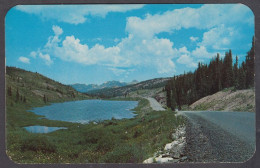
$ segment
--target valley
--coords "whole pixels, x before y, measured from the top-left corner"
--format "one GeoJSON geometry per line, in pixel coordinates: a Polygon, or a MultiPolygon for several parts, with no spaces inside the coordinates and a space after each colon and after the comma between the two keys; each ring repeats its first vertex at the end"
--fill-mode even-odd
{"type": "MultiPolygon", "coordinates": [[[[138,105],[133,109],[135,116],[129,119],[124,118],[119,120],[115,118],[102,120],[93,120],[86,123],[75,122],[77,123],[64,121],[47,119],[45,115],[38,115],[30,111],[36,107],[48,107],[54,103],[73,102],[73,101],[99,99],[100,96],[84,94],[76,91],[71,86],[67,86],[43,76],[39,73],[35,73],[12,67],[6,67],[6,97],[7,101],[6,118],[6,124],[7,154],[15,163],[119,163],[138,163],[142,162],[160,148],[173,139],[170,135],[179,125],[184,123],[183,116],[176,117],[174,112],[167,108],[165,111],[156,111],[151,108],[148,100],[142,97],[146,95],[152,96],[162,91],[162,87],[156,88],[152,90],[147,89],[143,90],[141,89],[130,92],[126,95],[116,97],[110,100],[138,101],[138,105]],[[24,128],[32,126],[50,128],[56,131],[43,133],[31,133],[24,128]]],[[[153,87],[147,83],[143,82],[146,86],[153,87]]],[[[52,109],[51,113],[56,113],[52,109]]],[[[136,89],[139,86],[134,85],[136,89]]]]}

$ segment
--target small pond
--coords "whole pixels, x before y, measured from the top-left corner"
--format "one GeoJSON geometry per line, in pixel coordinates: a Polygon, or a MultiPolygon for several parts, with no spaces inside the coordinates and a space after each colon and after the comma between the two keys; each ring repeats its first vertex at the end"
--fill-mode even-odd
{"type": "Polygon", "coordinates": [[[28,132],[35,133],[47,133],[62,129],[68,129],[65,127],[54,127],[40,126],[27,126],[29,127],[24,127],[28,132]]]}

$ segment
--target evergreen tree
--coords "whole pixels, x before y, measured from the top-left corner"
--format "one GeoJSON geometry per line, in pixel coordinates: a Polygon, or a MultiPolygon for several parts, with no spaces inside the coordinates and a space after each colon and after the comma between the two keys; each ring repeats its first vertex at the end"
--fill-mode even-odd
{"type": "Polygon", "coordinates": [[[247,53],[246,60],[239,65],[238,61],[238,57],[236,56],[235,62],[233,65],[232,55],[232,51],[226,52],[224,59],[221,59],[219,54],[208,63],[210,64],[203,64],[199,62],[197,69],[193,73],[191,72],[186,74],[180,75],[168,81],[165,87],[167,103],[167,106],[174,110],[178,105],[179,109],[182,105],[191,104],[199,99],[208,95],[213,94],[225,88],[234,87],[237,89],[245,89],[254,86],[254,37],[251,50],[247,53]]]}
{"type": "Polygon", "coordinates": [[[234,78],[233,79],[234,86],[237,90],[239,87],[239,78],[238,74],[239,76],[238,67],[238,56],[236,56],[236,60],[234,65],[233,74],[234,78]]]}
{"type": "Polygon", "coordinates": [[[169,80],[166,85],[165,87],[166,93],[166,101],[167,107],[171,107],[171,85],[170,80],[169,80]]]}
{"type": "Polygon", "coordinates": [[[222,73],[222,87],[225,88],[231,87],[233,83],[233,77],[232,62],[232,54],[231,50],[228,52],[226,52],[223,64],[222,73]]]}
{"type": "Polygon", "coordinates": [[[45,94],[44,95],[43,99],[44,103],[47,103],[47,98],[45,94]]]}
{"type": "Polygon", "coordinates": [[[8,96],[12,96],[12,90],[11,85],[9,88],[8,86],[8,91],[7,92],[8,96]]]}
{"type": "Polygon", "coordinates": [[[170,102],[171,100],[170,106],[173,111],[175,111],[176,105],[177,105],[176,102],[176,98],[177,94],[176,93],[175,80],[173,80],[175,79],[171,80],[171,98],[170,102]]]}
{"type": "Polygon", "coordinates": [[[245,89],[246,87],[246,73],[243,67],[240,67],[238,71],[239,72],[238,75],[239,73],[238,78],[238,85],[237,89],[245,89]]]}
{"type": "Polygon", "coordinates": [[[250,51],[247,53],[246,60],[246,64],[245,62],[246,68],[245,72],[246,74],[246,85],[247,89],[249,87],[253,87],[254,85],[254,77],[255,79],[254,75],[255,77],[254,70],[254,61],[255,51],[255,47],[254,36],[252,42],[252,47],[250,51]]]}
{"type": "Polygon", "coordinates": [[[19,91],[17,87],[16,96],[16,102],[18,102],[20,97],[19,91]]]}

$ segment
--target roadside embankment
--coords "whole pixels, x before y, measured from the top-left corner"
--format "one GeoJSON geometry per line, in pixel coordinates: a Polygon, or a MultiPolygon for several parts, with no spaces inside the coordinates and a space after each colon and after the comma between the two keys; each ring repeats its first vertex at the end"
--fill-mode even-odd
{"type": "Polygon", "coordinates": [[[240,111],[255,112],[255,90],[253,89],[249,89],[233,91],[231,88],[220,91],[212,95],[207,96],[195,102],[189,106],[190,110],[199,110],[218,111],[240,111]]]}
{"type": "Polygon", "coordinates": [[[186,143],[186,136],[185,138],[186,130],[185,132],[186,127],[182,125],[180,125],[172,135],[172,139],[175,140],[170,143],[166,144],[163,150],[160,150],[155,153],[154,152],[154,156],[147,159],[142,162],[144,163],[176,163],[185,161],[187,158],[184,154],[186,143]]]}

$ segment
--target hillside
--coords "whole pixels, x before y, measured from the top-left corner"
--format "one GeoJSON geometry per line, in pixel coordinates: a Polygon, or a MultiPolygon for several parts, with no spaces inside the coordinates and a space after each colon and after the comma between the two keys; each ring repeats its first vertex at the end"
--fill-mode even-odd
{"type": "Polygon", "coordinates": [[[116,88],[107,88],[96,90],[91,91],[87,92],[88,94],[101,96],[106,97],[107,97],[125,96],[131,92],[141,90],[147,89],[151,89],[160,88],[165,86],[168,80],[170,80],[170,78],[155,78],[157,79],[153,79],[144,81],[138,83],[125,86],[116,88]]]}
{"type": "Polygon", "coordinates": [[[12,67],[6,67],[6,90],[7,106],[13,106],[17,104],[22,104],[32,106],[36,106],[45,104],[49,102],[59,102],[72,100],[83,99],[88,98],[88,96],[78,92],[71,87],[60,83],[46,77],[36,72],[35,73],[12,67]]]}
{"type": "Polygon", "coordinates": [[[190,110],[200,110],[219,111],[244,111],[255,112],[255,90],[253,89],[249,89],[233,91],[232,92],[232,88],[221,91],[220,91],[212,95],[207,96],[197,101],[190,105],[190,110]]]}
{"type": "MultiPolygon", "coordinates": [[[[89,98],[89,97],[74,90],[71,86],[67,86],[47,78],[40,74],[26,71],[16,68],[6,67],[6,91],[7,107],[6,114],[7,118],[6,127],[6,152],[10,159],[17,163],[111,163],[120,163],[141,162],[152,155],[160,148],[164,147],[166,143],[172,141],[171,133],[180,125],[184,123],[184,118],[177,116],[169,109],[162,111],[153,111],[148,100],[136,97],[119,98],[119,100],[130,100],[139,101],[138,106],[134,109],[136,116],[130,119],[115,119],[91,122],[87,124],[75,123],[55,120],[51,120],[28,111],[34,107],[44,106],[54,102],[58,102],[89,98]],[[32,133],[25,130],[25,126],[65,127],[65,129],[48,133],[32,133]],[[164,124],[163,128],[160,123],[164,124]]],[[[156,88],[151,94],[150,90],[141,90],[131,94],[137,94],[143,96],[149,94],[153,95],[162,91],[162,88],[156,88]]]]}

